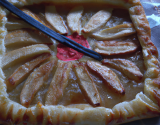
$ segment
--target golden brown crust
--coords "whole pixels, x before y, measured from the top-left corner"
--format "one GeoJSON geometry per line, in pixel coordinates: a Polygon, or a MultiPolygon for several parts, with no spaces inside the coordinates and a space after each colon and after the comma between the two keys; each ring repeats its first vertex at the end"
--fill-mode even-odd
{"type": "Polygon", "coordinates": [[[143,49],[148,48],[151,52],[153,56],[154,54],[157,58],[158,54],[157,49],[154,45],[151,40],[151,30],[147,19],[143,8],[142,9],[142,5],[138,5],[140,6],[136,6],[129,8],[130,18],[131,16],[132,22],[133,22],[137,32],[137,36],[138,36],[140,42],[143,49]]]}
{"type": "Polygon", "coordinates": [[[106,4],[118,7],[129,8],[136,5],[141,5],[140,1],[138,0],[112,0],[114,1],[106,0],[97,0],[99,1],[95,0],[68,0],[66,3],[66,0],[33,0],[35,1],[29,0],[31,1],[27,0],[7,0],[16,6],[20,7],[26,5],[30,5],[42,3],[49,3],[49,2],[61,4],[68,3],[76,4],[85,3],[91,3],[91,1],[94,5],[94,3],[98,4],[96,3],[100,4],[98,3],[102,4],[106,4]]]}
{"type": "Polygon", "coordinates": [[[122,123],[127,121],[131,121],[146,117],[147,119],[147,117],[151,117],[153,115],[159,115],[159,110],[158,112],[159,108],[156,104],[154,104],[152,100],[151,100],[145,95],[141,92],[142,93],[137,94],[135,99],[129,102],[123,102],[118,104],[114,106],[112,110],[113,110],[114,114],[114,118],[116,121],[116,123],[122,123]]]}
{"type": "MultiPolygon", "coordinates": [[[[10,100],[6,92],[6,86],[4,83],[5,78],[2,69],[2,57],[5,51],[4,42],[4,38],[6,34],[5,24],[6,22],[6,16],[7,12],[0,6],[0,60],[1,58],[0,67],[0,121],[11,124],[13,123],[18,124],[26,124],[24,123],[33,124],[61,124],[65,123],[72,124],[76,123],[79,124],[118,124],[135,120],[145,118],[147,118],[159,115],[160,111],[160,99],[159,84],[160,74],[159,68],[160,64],[157,58],[158,53],[156,48],[151,40],[151,31],[142,6],[139,0],[98,0],[100,1],[94,0],[69,0],[66,2],[78,3],[89,3],[91,2],[96,3],[100,3],[109,4],[114,6],[121,7],[129,9],[130,16],[137,32],[138,37],[142,47],[145,65],[147,70],[145,74],[145,79],[144,94],[142,93],[137,94],[135,99],[131,101],[127,102],[123,102],[116,105],[111,109],[106,108],[102,107],[94,108],[88,106],[82,105],[83,109],[79,109],[80,106],[75,107],[55,106],[44,106],[39,103],[31,108],[26,108],[19,104],[10,100]]],[[[8,0],[12,3],[17,6],[31,5],[31,4],[44,2],[43,0],[8,0]]],[[[46,0],[45,2],[49,2],[64,4],[67,0],[46,0]]]]}
{"type": "Polygon", "coordinates": [[[149,97],[156,103],[159,104],[160,100],[159,95],[159,87],[154,83],[157,82],[157,83],[159,82],[160,74],[160,63],[157,57],[158,57],[158,54],[157,49],[153,43],[152,44],[151,37],[151,32],[148,21],[147,21],[144,10],[143,10],[142,6],[133,6],[135,7],[131,7],[129,10],[131,18],[137,31],[137,35],[139,39],[140,43],[142,47],[143,55],[144,59],[144,63],[147,70],[144,76],[145,78],[145,80],[144,93],[149,97]]]}

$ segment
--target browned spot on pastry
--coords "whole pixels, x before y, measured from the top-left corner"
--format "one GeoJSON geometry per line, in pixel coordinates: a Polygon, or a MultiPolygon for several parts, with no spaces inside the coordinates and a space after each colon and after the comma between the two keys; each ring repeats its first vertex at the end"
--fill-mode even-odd
{"type": "Polygon", "coordinates": [[[137,31],[138,36],[139,35],[148,34],[150,37],[150,27],[147,20],[146,19],[144,15],[140,17],[139,18],[139,19],[141,22],[139,25],[140,28],[136,29],[137,31]],[[147,23],[146,24],[146,22],[147,22],[147,23]]]}
{"type": "Polygon", "coordinates": [[[160,64],[158,59],[155,59],[157,58],[152,56],[154,55],[152,55],[150,50],[148,49],[146,49],[149,54],[148,59],[149,61],[150,59],[150,63],[152,63],[159,69],[160,68],[160,64]]]}
{"type": "Polygon", "coordinates": [[[23,117],[23,124],[27,124],[27,123],[29,120],[29,116],[25,113],[23,117]]]}
{"type": "Polygon", "coordinates": [[[0,16],[0,20],[1,20],[6,16],[1,14],[0,16]]]}
{"type": "MultiPolygon", "coordinates": [[[[5,121],[6,120],[6,116],[8,112],[6,112],[8,109],[8,101],[6,99],[2,101],[0,101],[1,106],[0,107],[0,120],[5,121]]],[[[7,97],[2,97],[5,98],[7,97]]]]}
{"type": "Polygon", "coordinates": [[[60,114],[58,114],[57,117],[57,125],[60,125],[60,114]]]}
{"type": "Polygon", "coordinates": [[[119,110],[119,115],[118,119],[116,123],[120,123],[124,121],[123,114],[124,113],[120,110],[122,109],[119,110]]]}
{"type": "Polygon", "coordinates": [[[159,89],[160,87],[160,77],[155,79],[154,78],[153,83],[154,85],[158,86],[159,89]]]}
{"type": "MultiPolygon", "coordinates": [[[[16,124],[20,123],[20,117],[17,117],[16,116],[15,123],[16,124]]],[[[21,109],[17,112],[18,116],[20,116],[22,112],[22,109],[21,109]]]]}
{"type": "Polygon", "coordinates": [[[107,125],[113,121],[114,119],[114,115],[111,111],[110,115],[110,119],[109,119],[107,114],[106,116],[106,123],[105,121],[106,125],[107,125]]]}
{"type": "Polygon", "coordinates": [[[151,42],[150,41],[147,45],[147,48],[152,54],[153,55],[157,57],[158,57],[158,51],[155,45],[151,42]]]}
{"type": "Polygon", "coordinates": [[[158,51],[156,47],[154,46],[153,46],[149,48],[152,54],[156,56],[157,58],[158,56],[158,51]]]}
{"type": "Polygon", "coordinates": [[[133,116],[127,117],[128,120],[134,118],[135,116],[136,115],[131,115],[133,116]]]}
{"type": "Polygon", "coordinates": [[[158,59],[152,55],[151,51],[149,49],[145,49],[143,50],[144,56],[144,60],[148,60],[144,63],[147,63],[146,65],[148,66],[146,67],[157,67],[155,68],[160,69],[160,64],[158,59]]]}
{"type": "Polygon", "coordinates": [[[26,109],[26,111],[23,117],[23,124],[28,124],[28,123],[32,124],[36,124],[36,120],[35,116],[32,111],[31,109],[26,109]]]}
{"type": "Polygon", "coordinates": [[[153,90],[154,94],[153,94],[158,103],[159,108],[160,106],[160,92],[156,90],[153,90]]]}
{"type": "Polygon", "coordinates": [[[130,8],[129,11],[131,15],[132,20],[134,21],[135,27],[137,31],[137,33],[139,36],[142,35],[149,35],[147,36],[151,37],[151,30],[145,14],[143,7],[139,5],[140,6],[135,6],[130,8]],[[136,23],[137,22],[139,23],[136,23]]]}
{"type": "MultiPolygon", "coordinates": [[[[16,117],[15,122],[15,124],[19,124],[21,121],[20,117],[16,117]]],[[[17,113],[17,116],[21,116],[22,114],[22,109],[19,109],[17,113]]]]}
{"type": "Polygon", "coordinates": [[[147,48],[150,52],[151,50],[152,55],[156,56],[157,58],[158,56],[158,51],[156,47],[148,36],[144,35],[143,35],[139,37],[140,41],[143,41],[143,43],[141,43],[144,49],[145,48],[147,48]]]}
{"type": "Polygon", "coordinates": [[[70,125],[75,125],[76,119],[78,114],[76,113],[73,118],[69,121],[67,120],[70,125]]]}
{"type": "Polygon", "coordinates": [[[42,124],[43,120],[43,115],[42,104],[39,102],[38,101],[37,108],[37,119],[36,117],[38,125],[42,124]]]}
{"type": "MultiPolygon", "coordinates": [[[[148,106],[146,106],[147,112],[148,114],[155,115],[160,115],[160,109],[154,110],[153,110],[148,106]]],[[[142,113],[145,115],[147,113],[142,113]]]]}
{"type": "Polygon", "coordinates": [[[10,107],[10,108],[7,115],[6,120],[7,122],[12,121],[13,121],[12,117],[13,109],[13,103],[10,107]]]}
{"type": "Polygon", "coordinates": [[[53,123],[51,121],[51,116],[48,116],[47,119],[47,121],[46,125],[53,125],[53,123]]]}

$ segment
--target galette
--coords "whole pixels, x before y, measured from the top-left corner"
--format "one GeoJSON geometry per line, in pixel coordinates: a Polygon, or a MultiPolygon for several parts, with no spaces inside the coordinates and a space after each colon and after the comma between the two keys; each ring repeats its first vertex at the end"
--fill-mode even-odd
{"type": "Polygon", "coordinates": [[[0,123],[7,124],[34,124],[50,125],[59,124],[66,125],[70,124],[97,125],[106,124],[112,125],[124,123],[136,120],[158,116],[160,113],[160,63],[158,59],[158,52],[156,47],[151,40],[151,31],[143,8],[139,0],[65,0],[8,0],[8,1],[33,18],[54,31],[71,39],[87,48],[92,50],[103,56],[103,61],[98,61],[63,44],[53,39],[31,26],[9,11],[1,6],[0,9],[0,70],[0,123]]]}

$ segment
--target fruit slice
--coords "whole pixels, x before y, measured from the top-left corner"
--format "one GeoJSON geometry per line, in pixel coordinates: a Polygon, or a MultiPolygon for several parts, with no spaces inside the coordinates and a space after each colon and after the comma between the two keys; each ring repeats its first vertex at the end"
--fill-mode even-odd
{"type": "Polygon", "coordinates": [[[132,79],[136,81],[140,81],[143,77],[143,75],[140,71],[138,67],[132,62],[128,60],[124,59],[104,59],[102,62],[103,64],[111,66],[114,68],[119,70],[131,79],[132,79]]]}
{"type": "Polygon", "coordinates": [[[45,53],[50,53],[50,50],[48,46],[47,45],[39,44],[35,44],[37,45],[33,45],[25,47],[11,51],[5,54],[2,58],[2,67],[4,68],[8,68],[6,67],[11,66],[17,63],[17,62],[25,59],[26,60],[31,57],[33,57],[40,54],[45,53]]]}
{"type": "Polygon", "coordinates": [[[106,55],[115,55],[126,54],[131,53],[136,51],[138,47],[135,43],[131,42],[127,42],[115,41],[105,41],[101,42],[97,42],[96,45],[95,51],[99,53],[99,54],[106,55]]]}
{"type": "Polygon", "coordinates": [[[31,26],[23,21],[21,20],[16,19],[12,19],[12,20],[7,21],[6,25],[5,25],[8,31],[9,30],[15,30],[25,28],[31,28],[31,26]]]}
{"type": "Polygon", "coordinates": [[[69,76],[72,64],[71,62],[59,62],[58,65],[57,69],[53,78],[49,87],[49,88],[47,92],[46,100],[45,104],[48,105],[56,105],[63,95],[64,91],[64,90],[66,87],[68,83],[69,76]]]}
{"type": "Polygon", "coordinates": [[[51,54],[43,54],[34,59],[28,62],[27,62],[23,65],[22,65],[16,69],[12,75],[8,78],[6,82],[7,86],[7,90],[9,91],[13,90],[16,86],[26,79],[26,78],[33,69],[35,68],[41,63],[46,60],[50,57],[51,57],[51,54]]]}
{"type": "Polygon", "coordinates": [[[123,86],[120,81],[118,77],[112,70],[105,66],[103,66],[100,64],[96,62],[91,61],[87,61],[87,65],[89,68],[90,69],[102,78],[105,84],[116,92],[123,95],[124,93],[125,95],[125,88],[124,90],[123,86]]]}
{"type": "Polygon", "coordinates": [[[19,44],[17,45],[21,44],[25,45],[36,44],[42,44],[40,43],[48,44],[52,44],[52,42],[50,38],[42,33],[36,30],[28,29],[23,30],[25,29],[21,30],[16,30],[6,35],[5,40],[5,46],[9,46],[15,44],[19,44]]]}
{"type": "Polygon", "coordinates": [[[114,27],[108,28],[92,34],[92,38],[93,37],[97,40],[109,40],[118,38],[130,35],[136,33],[136,31],[133,26],[133,24],[127,23],[129,24],[124,24],[118,25],[114,27]]]}
{"type": "Polygon", "coordinates": [[[67,17],[67,22],[68,26],[72,32],[78,32],[76,33],[80,34],[81,25],[81,21],[80,21],[82,16],[83,10],[83,6],[80,6],[73,8],[69,13],[67,17]]]}
{"type": "Polygon", "coordinates": [[[63,34],[67,34],[68,32],[67,26],[65,24],[62,18],[57,12],[55,6],[46,6],[45,11],[45,15],[46,19],[53,27],[58,33],[63,34]]]}
{"type": "Polygon", "coordinates": [[[50,73],[53,68],[54,65],[55,67],[56,61],[54,60],[50,60],[52,61],[49,61],[46,63],[42,65],[31,73],[29,77],[27,79],[22,89],[20,96],[20,101],[23,106],[28,107],[29,107],[29,106],[32,101],[34,97],[34,96],[37,92],[42,86],[44,82],[48,79],[50,73]]]}
{"type": "Polygon", "coordinates": [[[109,8],[111,9],[101,10],[99,11],[95,14],[94,14],[86,25],[82,30],[82,32],[86,33],[90,33],[95,31],[102,26],[110,19],[112,12],[113,9],[109,8]]]}
{"type": "Polygon", "coordinates": [[[44,22],[50,29],[54,30],[51,24],[47,21],[45,17],[45,13],[39,12],[38,16],[42,22],[44,22]]]}
{"type": "MultiPolygon", "coordinates": [[[[34,13],[27,9],[21,9],[22,11],[36,20],[44,25],[48,27],[48,25],[47,25],[34,13]]],[[[49,26],[49,28],[50,28],[50,27],[49,26]]]]}
{"type": "Polygon", "coordinates": [[[97,106],[99,106],[101,102],[101,99],[98,91],[95,84],[92,79],[92,78],[84,64],[80,63],[76,65],[74,65],[74,66],[77,78],[78,78],[78,82],[81,89],[85,96],[89,101],[92,105],[97,106]]]}

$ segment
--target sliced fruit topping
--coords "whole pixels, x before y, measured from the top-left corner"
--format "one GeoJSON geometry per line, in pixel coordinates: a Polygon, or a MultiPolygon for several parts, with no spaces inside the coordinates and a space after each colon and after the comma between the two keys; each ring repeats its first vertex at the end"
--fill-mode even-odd
{"type": "Polygon", "coordinates": [[[43,22],[36,14],[27,9],[22,9],[22,11],[36,20],[49,28],[51,28],[43,22]]]}
{"type": "Polygon", "coordinates": [[[103,80],[105,84],[116,92],[123,95],[124,93],[125,95],[125,88],[124,90],[123,86],[120,81],[118,77],[112,70],[105,66],[103,66],[100,64],[96,62],[91,61],[87,61],[87,65],[89,68],[90,69],[96,74],[100,76],[103,80]]]}
{"type": "Polygon", "coordinates": [[[29,77],[27,79],[24,85],[20,95],[20,101],[23,106],[28,107],[29,107],[29,106],[38,90],[42,87],[43,83],[48,79],[49,75],[53,68],[54,65],[55,67],[56,61],[54,60],[50,60],[52,61],[49,61],[46,63],[42,65],[31,73],[29,77]]]}
{"type": "Polygon", "coordinates": [[[5,68],[9,66],[11,66],[15,64],[21,60],[26,60],[31,57],[33,57],[40,54],[45,53],[50,53],[50,50],[48,46],[47,45],[39,44],[35,44],[37,45],[33,45],[25,47],[11,51],[5,54],[2,58],[2,67],[5,68]]]}
{"type": "Polygon", "coordinates": [[[39,12],[38,16],[42,22],[44,22],[50,29],[54,30],[51,24],[47,21],[45,17],[45,13],[39,12]]]}
{"type": "Polygon", "coordinates": [[[24,44],[22,45],[26,44],[24,45],[35,44],[42,44],[40,43],[48,44],[52,44],[52,40],[47,36],[40,32],[36,30],[30,29],[24,29],[26,30],[22,29],[24,30],[16,30],[6,35],[5,40],[5,46],[7,46],[15,44],[24,44]]]}
{"type": "Polygon", "coordinates": [[[130,35],[136,33],[136,31],[133,26],[133,24],[129,23],[128,24],[124,24],[118,25],[114,27],[105,29],[92,34],[92,38],[93,37],[97,40],[109,40],[118,38],[130,35]]]}
{"type": "Polygon", "coordinates": [[[81,21],[80,21],[82,16],[83,10],[83,6],[80,6],[73,8],[69,13],[67,17],[67,22],[68,26],[72,32],[78,32],[76,33],[80,34],[81,25],[81,21]]]}
{"type": "Polygon", "coordinates": [[[47,93],[46,100],[45,104],[48,105],[56,105],[63,95],[64,91],[64,90],[66,87],[67,86],[69,77],[72,64],[71,62],[59,62],[58,65],[57,69],[53,78],[50,85],[48,90],[47,93]]]}
{"type": "Polygon", "coordinates": [[[77,78],[78,78],[78,82],[81,89],[86,98],[88,99],[91,104],[95,106],[99,106],[101,102],[101,99],[98,91],[94,82],[93,81],[91,76],[88,71],[86,67],[83,63],[78,63],[80,64],[74,65],[74,66],[77,78]]]}
{"type": "Polygon", "coordinates": [[[103,55],[113,55],[126,54],[131,53],[136,51],[138,47],[135,43],[131,42],[114,41],[104,41],[102,42],[97,42],[96,45],[95,51],[103,55]]]}
{"type": "Polygon", "coordinates": [[[86,33],[90,33],[95,31],[102,26],[110,19],[112,12],[113,9],[109,8],[111,9],[101,10],[99,11],[95,14],[94,14],[86,25],[82,30],[82,32],[86,33]]]}
{"type": "Polygon", "coordinates": [[[142,74],[137,66],[132,62],[128,60],[124,59],[104,59],[102,62],[103,64],[108,65],[114,68],[119,70],[131,79],[136,80],[134,81],[139,81],[143,78],[143,74],[142,74]]]}
{"type": "Polygon", "coordinates": [[[50,57],[51,57],[51,54],[47,53],[49,54],[43,54],[32,60],[28,62],[27,62],[23,65],[22,65],[16,69],[12,75],[8,78],[6,82],[7,86],[7,90],[9,91],[13,90],[16,86],[26,79],[26,78],[33,69],[35,68],[41,63],[46,60],[50,57]]]}
{"type": "Polygon", "coordinates": [[[55,6],[46,6],[45,11],[45,15],[46,19],[53,27],[58,33],[63,34],[67,34],[68,32],[67,26],[65,24],[62,18],[57,12],[55,6]]]}
{"type": "Polygon", "coordinates": [[[5,25],[8,31],[9,30],[15,30],[25,28],[31,28],[31,26],[23,21],[21,20],[16,19],[12,19],[12,20],[7,21],[6,25],[5,25]]]}

